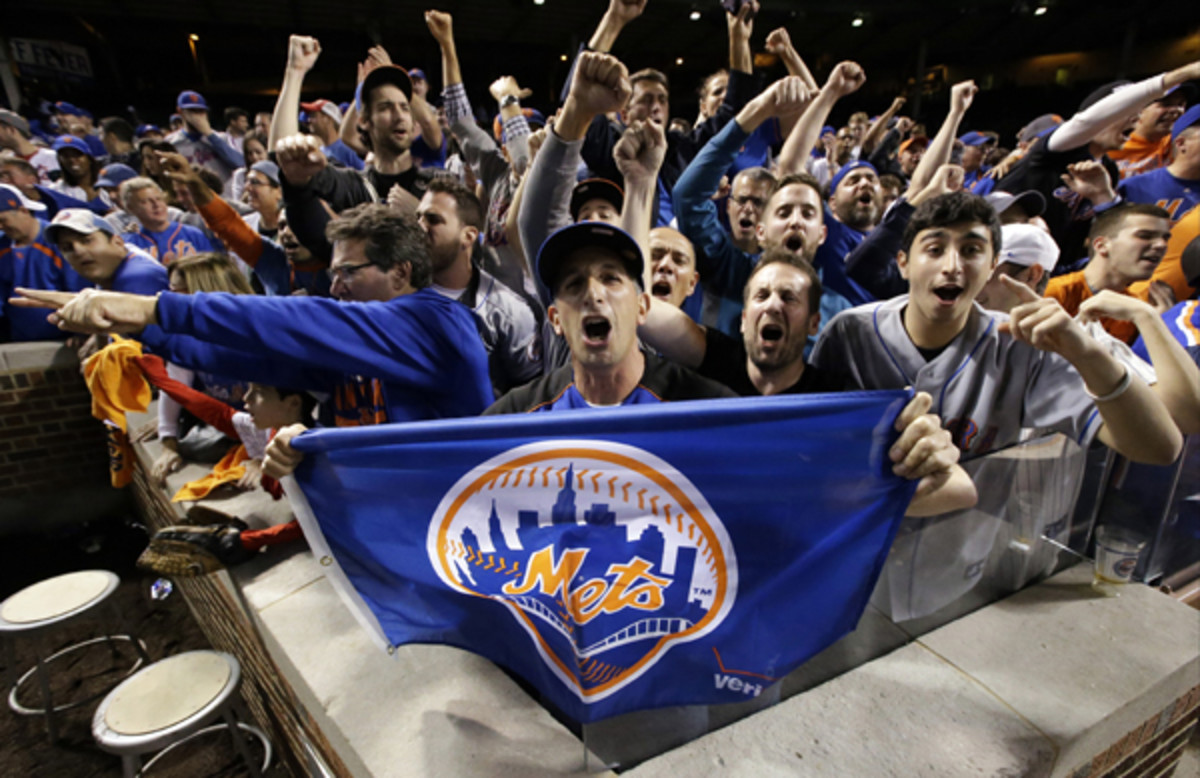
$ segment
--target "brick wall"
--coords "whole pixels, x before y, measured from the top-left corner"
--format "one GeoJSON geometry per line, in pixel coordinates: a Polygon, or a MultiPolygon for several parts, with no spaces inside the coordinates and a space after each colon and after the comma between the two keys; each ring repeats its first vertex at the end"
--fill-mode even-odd
{"type": "Polygon", "coordinates": [[[1104,752],[1098,755],[1071,774],[1072,778],[1168,778],[1173,775],[1188,741],[1200,720],[1200,686],[1196,686],[1164,709],[1128,733],[1104,752]]]}
{"type": "Polygon", "coordinates": [[[45,344],[18,344],[0,347],[0,400],[0,498],[20,498],[45,490],[98,486],[108,482],[108,460],[103,425],[90,414],[91,397],[72,355],[68,351],[45,344]]]}

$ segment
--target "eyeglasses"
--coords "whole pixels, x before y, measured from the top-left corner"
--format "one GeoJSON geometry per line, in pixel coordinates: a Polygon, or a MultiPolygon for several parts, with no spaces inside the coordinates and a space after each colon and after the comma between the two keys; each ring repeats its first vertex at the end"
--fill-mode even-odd
{"type": "Polygon", "coordinates": [[[357,265],[341,265],[335,268],[330,267],[330,274],[333,280],[339,280],[343,283],[349,283],[356,273],[366,267],[376,264],[372,262],[365,262],[357,265]]]}
{"type": "Polygon", "coordinates": [[[765,206],[766,202],[764,199],[758,197],[747,195],[736,197],[730,197],[736,205],[740,207],[750,203],[760,210],[765,206]]]}

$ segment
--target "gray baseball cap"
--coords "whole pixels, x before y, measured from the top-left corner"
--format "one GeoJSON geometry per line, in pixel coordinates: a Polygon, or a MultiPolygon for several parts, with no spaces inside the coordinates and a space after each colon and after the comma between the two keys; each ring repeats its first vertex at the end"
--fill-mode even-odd
{"type": "Polygon", "coordinates": [[[26,137],[30,137],[30,126],[27,120],[18,114],[10,110],[0,108],[0,122],[17,129],[26,137]]]}

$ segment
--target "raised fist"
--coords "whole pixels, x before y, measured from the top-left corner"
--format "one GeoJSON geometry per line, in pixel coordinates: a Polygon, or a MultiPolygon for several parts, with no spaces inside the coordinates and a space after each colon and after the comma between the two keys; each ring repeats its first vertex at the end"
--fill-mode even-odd
{"type": "Polygon", "coordinates": [[[973,80],[968,80],[953,85],[951,91],[951,110],[963,113],[970,107],[976,94],[978,93],[978,88],[973,80]]]}
{"type": "Polygon", "coordinates": [[[653,122],[637,120],[630,125],[614,147],[613,153],[618,169],[627,182],[635,180],[651,181],[656,178],[664,157],[666,148],[665,136],[662,128],[653,122]]]}
{"type": "Polygon", "coordinates": [[[294,186],[303,186],[309,183],[314,176],[327,166],[327,159],[322,151],[320,138],[312,135],[297,134],[279,140],[276,146],[276,161],[283,176],[294,186]]]}
{"type": "Polygon", "coordinates": [[[321,51],[320,45],[316,38],[308,36],[292,35],[289,40],[288,68],[305,74],[314,66],[321,51]]]}
{"type": "Polygon", "coordinates": [[[787,76],[775,82],[763,92],[762,97],[766,100],[767,108],[771,116],[779,117],[794,114],[803,110],[815,96],[807,86],[802,78],[798,76],[787,76]]]}
{"type": "Polygon", "coordinates": [[[444,47],[453,43],[453,19],[451,14],[435,10],[425,11],[425,21],[430,32],[439,45],[444,47]]]}
{"type": "Polygon", "coordinates": [[[865,72],[859,64],[851,61],[843,61],[837,65],[831,73],[826,85],[840,98],[850,94],[862,87],[866,79],[865,72]]]}
{"type": "Polygon", "coordinates": [[[633,93],[626,66],[613,56],[596,52],[584,52],[578,57],[569,95],[582,112],[595,115],[619,111],[625,107],[633,93]]]}
{"type": "Polygon", "coordinates": [[[786,28],[781,27],[772,31],[768,36],[765,43],[766,50],[771,53],[781,58],[785,56],[793,47],[789,34],[786,28]]]}

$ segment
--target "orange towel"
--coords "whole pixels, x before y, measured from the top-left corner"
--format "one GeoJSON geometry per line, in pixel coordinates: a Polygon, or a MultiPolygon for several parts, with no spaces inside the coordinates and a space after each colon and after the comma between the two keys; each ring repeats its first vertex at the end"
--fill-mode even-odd
{"type": "Polygon", "coordinates": [[[124,487],[133,479],[134,455],[127,434],[126,412],[145,412],[152,398],[151,389],[135,359],[142,355],[142,345],[138,342],[113,335],[113,342],[89,358],[84,365],[85,381],[92,395],[92,415],[104,423],[108,440],[111,481],[114,487],[124,487]]]}
{"type": "Polygon", "coordinates": [[[213,468],[212,472],[201,478],[186,484],[173,496],[172,501],[175,502],[199,500],[205,497],[218,487],[227,483],[235,483],[247,473],[241,463],[249,458],[244,445],[240,444],[228,452],[213,468]]]}

